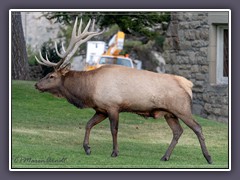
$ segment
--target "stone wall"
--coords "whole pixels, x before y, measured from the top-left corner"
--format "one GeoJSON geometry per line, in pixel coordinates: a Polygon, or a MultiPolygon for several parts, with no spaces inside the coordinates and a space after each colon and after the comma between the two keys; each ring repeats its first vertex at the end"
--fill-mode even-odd
{"type": "Polygon", "coordinates": [[[166,61],[166,73],[177,74],[185,77],[192,81],[194,85],[193,90],[193,113],[209,119],[227,122],[228,120],[228,85],[214,85],[210,84],[209,77],[209,62],[208,58],[209,36],[208,12],[173,12],[171,16],[171,21],[168,28],[166,35],[167,35],[164,46],[164,57],[166,61]]]}

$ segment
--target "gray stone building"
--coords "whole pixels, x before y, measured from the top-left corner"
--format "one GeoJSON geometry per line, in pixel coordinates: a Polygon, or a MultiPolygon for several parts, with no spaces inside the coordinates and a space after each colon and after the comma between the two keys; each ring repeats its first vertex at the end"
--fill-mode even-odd
{"type": "Polygon", "coordinates": [[[171,20],[167,32],[167,34],[164,46],[164,57],[166,61],[166,73],[170,73],[180,75],[186,77],[194,83],[193,92],[193,113],[209,119],[226,122],[228,122],[229,94],[229,78],[230,74],[229,69],[229,57],[231,57],[229,51],[229,34],[230,30],[229,25],[229,11],[220,11],[210,12],[204,11],[202,12],[171,12],[171,20]]]}

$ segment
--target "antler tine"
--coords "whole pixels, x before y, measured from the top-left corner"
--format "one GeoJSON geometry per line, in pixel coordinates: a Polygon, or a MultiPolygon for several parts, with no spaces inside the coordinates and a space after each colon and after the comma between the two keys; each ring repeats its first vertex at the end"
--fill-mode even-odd
{"type": "MultiPolygon", "coordinates": [[[[64,54],[63,56],[58,50],[57,43],[55,40],[55,48],[56,52],[59,57],[64,58],[64,54]]],[[[65,50],[65,49],[64,48],[64,50],[65,50]]]]}
{"type": "Polygon", "coordinates": [[[46,60],[51,63],[49,59],[48,60],[48,56],[46,52],[46,60]]]}
{"type": "Polygon", "coordinates": [[[104,32],[104,30],[100,32],[94,32],[94,27],[95,21],[94,19],[90,30],[89,32],[88,30],[91,24],[91,18],[88,22],[83,32],[81,32],[82,28],[82,19],[80,20],[80,24],[77,30],[78,18],[76,17],[71,36],[71,39],[68,46],[66,50],[65,49],[62,41],[62,53],[60,53],[57,46],[57,42],[55,42],[55,48],[57,55],[62,59],[57,63],[50,62],[46,53],[46,59],[44,59],[41,53],[41,51],[39,51],[40,56],[40,60],[36,57],[35,57],[38,63],[44,65],[57,68],[64,68],[66,67],[71,63],[69,62],[71,58],[75,53],[80,45],[85,42],[87,41],[94,36],[98,35],[104,32]]]}
{"type": "Polygon", "coordinates": [[[65,54],[66,51],[64,47],[63,43],[63,41],[62,44],[62,49],[65,54]]]}
{"type": "Polygon", "coordinates": [[[97,35],[103,34],[102,33],[106,30],[104,29],[100,32],[89,32],[89,36],[88,36],[84,39],[78,42],[77,45],[79,42],[79,45],[87,41],[93,37],[97,35]]]}
{"type": "MultiPolygon", "coordinates": [[[[83,32],[80,34],[78,34],[76,41],[71,51],[72,52],[69,52],[64,61],[60,66],[61,68],[66,67],[74,53],[76,52],[78,47],[85,42],[92,38],[92,37],[103,33],[106,30],[104,30],[100,32],[94,32],[93,30],[95,21],[93,19],[93,23],[91,29],[92,32],[89,32],[88,30],[91,23],[91,20],[89,20],[89,21],[83,32]],[[83,39],[84,38],[86,39],[83,39]]],[[[70,45],[69,46],[70,48],[70,45]]]]}
{"type": "Polygon", "coordinates": [[[95,19],[93,19],[92,27],[91,28],[90,32],[93,32],[95,24],[95,19]]]}
{"type": "Polygon", "coordinates": [[[78,17],[76,17],[74,25],[72,32],[71,40],[76,38],[77,36],[76,32],[77,33],[76,31],[77,27],[78,17]]]}
{"type": "Polygon", "coordinates": [[[90,39],[94,36],[101,34],[105,31],[105,29],[100,32],[91,32],[91,34],[84,39],[79,41],[80,42],[77,42],[75,46],[74,47],[74,48],[66,59],[60,66],[62,68],[67,66],[67,64],[69,64],[70,59],[72,56],[76,51],[81,44],[89,40],[90,39]]]}
{"type": "Polygon", "coordinates": [[[72,32],[71,37],[71,39],[68,47],[66,51],[63,45],[63,42],[62,45],[63,54],[60,53],[57,46],[57,42],[55,40],[55,49],[58,56],[63,59],[68,55],[72,48],[75,43],[75,42],[77,38],[76,30],[77,26],[78,19],[76,16],[76,18],[72,32]]]}
{"type": "Polygon", "coordinates": [[[82,25],[82,19],[81,17],[80,24],[78,30],[78,35],[77,33],[78,37],[81,33],[82,25]]]}
{"type": "Polygon", "coordinates": [[[39,50],[39,52],[41,60],[42,63],[48,66],[53,66],[51,67],[59,65],[57,63],[53,63],[48,60],[47,55],[46,53],[46,58],[47,60],[44,59],[42,55],[41,50],[39,50]]]}
{"type": "Polygon", "coordinates": [[[77,37],[76,31],[78,19],[76,16],[76,18],[72,32],[71,37],[71,39],[68,47],[65,52],[65,53],[60,56],[62,58],[66,58],[70,52],[71,51],[78,40],[78,35],[77,37]]]}
{"type": "Polygon", "coordinates": [[[91,21],[91,19],[90,19],[87,25],[84,30],[81,34],[83,36],[84,36],[89,28],[91,21]]]}
{"type": "Polygon", "coordinates": [[[36,61],[40,64],[43,65],[48,66],[50,65],[45,64],[38,59],[36,55],[35,57],[36,61]]]}

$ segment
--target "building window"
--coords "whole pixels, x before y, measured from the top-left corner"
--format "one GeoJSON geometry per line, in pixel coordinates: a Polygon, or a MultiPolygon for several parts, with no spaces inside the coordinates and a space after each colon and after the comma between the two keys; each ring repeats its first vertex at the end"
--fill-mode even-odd
{"type": "Polygon", "coordinates": [[[228,84],[229,62],[229,44],[228,26],[224,26],[218,25],[220,26],[217,26],[217,64],[216,74],[217,84],[228,84]]]}

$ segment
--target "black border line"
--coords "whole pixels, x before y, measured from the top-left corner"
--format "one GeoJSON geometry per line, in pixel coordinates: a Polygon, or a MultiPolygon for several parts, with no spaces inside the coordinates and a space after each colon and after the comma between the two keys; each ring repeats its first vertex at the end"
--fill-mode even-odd
{"type": "MultiPolygon", "coordinates": [[[[31,168],[13,168],[12,165],[12,157],[11,160],[11,169],[12,171],[23,170],[25,171],[30,170],[37,170],[35,171],[42,170],[51,170],[56,171],[60,169],[63,170],[67,171],[76,170],[82,171],[85,170],[94,170],[98,171],[102,170],[106,171],[111,170],[117,170],[121,171],[124,170],[128,170],[137,171],[141,169],[144,170],[153,171],[157,170],[161,171],[172,170],[182,171],[189,170],[194,170],[199,171],[197,170],[215,171],[213,170],[217,171],[221,169],[224,170],[229,170],[229,164],[231,160],[230,157],[229,148],[230,150],[229,143],[229,139],[228,142],[228,167],[226,168],[210,168],[212,167],[206,168],[123,168],[77,168],[31,168]]],[[[31,12],[40,12],[49,11],[49,9],[39,9],[36,11],[29,9],[15,9],[9,11],[9,18],[11,18],[12,13],[16,12],[17,11],[26,12],[24,11],[31,12]]],[[[177,10],[180,12],[211,12],[211,8],[210,10],[207,10],[199,9],[199,11],[187,10],[177,10]]],[[[104,10],[101,12],[116,12],[123,11],[118,9],[113,9],[113,11],[104,11],[104,10]]],[[[229,23],[231,21],[231,17],[229,14],[230,9],[228,12],[228,19],[229,23]]],[[[229,138],[229,132],[230,128],[229,124],[230,120],[229,119],[228,126],[228,140],[229,138]]],[[[71,12],[71,9],[65,9],[64,11],[69,12],[67,11],[71,12]]],[[[11,132],[11,148],[12,146],[12,130],[11,132]]],[[[230,91],[229,84],[228,82],[228,94],[230,91]]],[[[226,10],[219,10],[219,12],[223,12],[226,10]]],[[[12,129],[12,118],[11,120],[11,131],[12,129]]],[[[83,11],[85,10],[79,9],[79,11],[83,11]]],[[[174,10],[172,10],[168,12],[174,12],[174,10]]],[[[11,149],[11,156],[12,154],[12,147],[11,149]]],[[[11,66],[11,62],[9,65],[11,66]]],[[[161,11],[161,9],[158,10],[161,11]]],[[[10,34],[9,34],[10,36],[12,35],[10,34]]],[[[91,12],[93,11],[88,11],[91,12]]],[[[150,11],[145,11],[148,12],[150,11]]],[[[11,114],[12,116],[12,111],[11,114]]],[[[10,164],[10,159],[9,162],[10,164]]],[[[229,78],[228,81],[229,82],[229,78]]]]}

